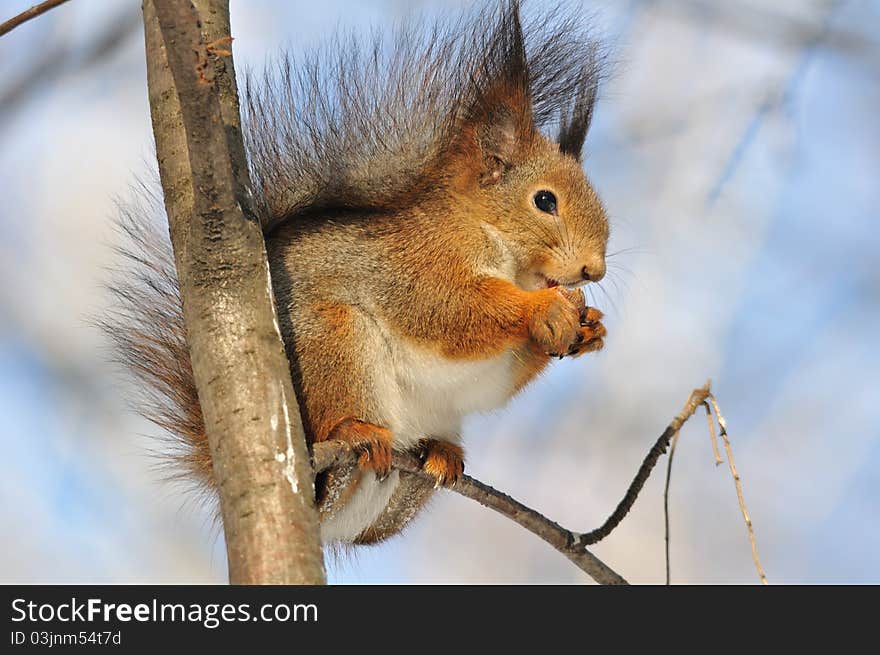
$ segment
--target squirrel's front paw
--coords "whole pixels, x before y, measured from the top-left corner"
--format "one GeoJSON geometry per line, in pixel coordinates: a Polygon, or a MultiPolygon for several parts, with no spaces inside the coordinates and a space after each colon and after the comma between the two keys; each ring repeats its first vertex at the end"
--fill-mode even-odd
{"type": "Polygon", "coordinates": [[[422,465],[422,470],[432,476],[435,480],[435,487],[444,486],[453,487],[464,472],[464,453],[461,447],[450,442],[431,439],[421,442],[420,460],[422,465]]]}
{"type": "Polygon", "coordinates": [[[581,290],[571,291],[557,287],[538,292],[539,298],[532,309],[528,327],[531,338],[549,355],[560,356],[567,354],[576,346],[583,342],[581,319],[585,306],[581,290]]]}
{"type": "Polygon", "coordinates": [[[569,356],[576,357],[588,352],[594,352],[602,349],[604,345],[604,338],[607,332],[604,326],[600,321],[603,316],[602,312],[597,309],[588,306],[581,317],[580,342],[573,345],[566,354],[569,356]]]}
{"type": "Polygon", "coordinates": [[[347,419],[336,425],[329,438],[347,442],[358,456],[358,465],[362,468],[374,471],[379,480],[386,478],[389,473],[392,465],[392,434],[388,429],[369,423],[355,419],[347,419]]]}

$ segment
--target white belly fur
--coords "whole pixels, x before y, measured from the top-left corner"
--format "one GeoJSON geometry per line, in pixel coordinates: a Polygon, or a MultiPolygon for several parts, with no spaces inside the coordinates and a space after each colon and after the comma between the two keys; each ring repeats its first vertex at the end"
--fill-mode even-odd
{"type": "Polygon", "coordinates": [[[462,418],[471,413],[490,411],[503,406],[512,394],[514,385],[513,353],[509,351],[492,359],[471,361],[451,360],[425,348],[414,344],[398,344],[389,365],[394,374],[384,378],[383,396],[399,399],[391,405],[388,428],[392,430],[396,448],[404,449],[414,446],[422,439],[429,437],[453,441],[459,440],[462,418]]]}
{"type": "MultiPolygon", "coordinates": [[[[424,347],[395,339],[389,340],[381,339],[383,347],[376,363],[376,391],[383,404],[384,426],[392,431],[395,449],[404,450],[414,447],[421,439],[434,438],[458,442],[463,417],[472,413],[490,411],[504,405],[514,392],[514,354],[510,351],[491,359],[475,361],[459,361],[447,359],[424,347]]],[[[351,541],[376,520],[389,501],[399,481],[395,472],[380,484],[372,474],[366,475],[346,506],[321,525],[322,541],[351,541]]]]}

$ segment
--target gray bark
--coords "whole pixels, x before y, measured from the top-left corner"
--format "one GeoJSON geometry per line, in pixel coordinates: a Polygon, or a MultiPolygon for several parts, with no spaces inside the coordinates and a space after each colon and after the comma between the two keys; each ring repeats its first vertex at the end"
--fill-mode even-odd
{"type": "Polygon", "coordinates": [[[234,584],[318,584],[326,582],[314,498],[313,474],[278,324],[261,228],[250,207],[250,185],[241,134],[238,97],[231,54],[221,51],[231,50],[228,0],[143,0],[150,105],[160,174],[174,250],[193,369],[213,461],[228,552],[230,582],[234,584]]]}

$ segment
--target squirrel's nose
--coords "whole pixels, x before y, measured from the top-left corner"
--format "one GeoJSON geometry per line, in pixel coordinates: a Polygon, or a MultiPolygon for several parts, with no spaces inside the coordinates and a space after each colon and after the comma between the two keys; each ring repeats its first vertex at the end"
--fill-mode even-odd
{"type": "Polygon", "coordinates": [[[604,259],[601,259],[591,264],[584,265],[582,269],[582,276],[584,280],[594,282],[600,281],[605,276],[605,264],[604,259]]]}

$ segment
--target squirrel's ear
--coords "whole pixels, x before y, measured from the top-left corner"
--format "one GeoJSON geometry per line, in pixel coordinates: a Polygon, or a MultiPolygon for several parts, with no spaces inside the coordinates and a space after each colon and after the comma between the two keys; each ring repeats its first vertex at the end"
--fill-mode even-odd
{"type": "Polygon", "coordinates": [[[571,109],[567,112],[563,112],[558,140],[561,152],[571,155],[580,162],[584,144],[591,122],[598,89],[598,80],[593,74],[583,79],[571,109]]]}
{"type": "Polygon", "coordinates": [[[536,132],[533,117],[530,76],[522,27],[520,22],[518,2],[511,2],[501,16],[485,46],[479,51],[479,69],[475,71],[471,80],[473,94],[458,124],[457,135],[452,144],[453,157],[471,173],[470,178],[476,177],[481,185],[492,184],[500,181],[506,169],[522,161],[527,155],[536,132]]]}
{"type": "Polygon", "coordinates": [[[497,95],[497,100],[490,102],[481,102],[479,112],[473,112],[459,124],[456,135],[447,154],[447,162],[466,186],[474,183],[485,186],[500,182],[506,170],[520,163],[526,158],[535,133],[531,112],[531,102],[526,93],[512,94],[506,93],[497,95]]]}
{"type": "Polygon", "coordinates": [[[502,178],[505,170],[521,162],[527,155],[528,147],[532,140],[534,130],[531,113],[531,101],[524,89],[500,90],[493,91],[494,99],[485,104],[480,116],[472,125],[470,130],[476,145],[476,163],[480,168],[480,184],[493,184],[502,178]]]}

